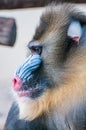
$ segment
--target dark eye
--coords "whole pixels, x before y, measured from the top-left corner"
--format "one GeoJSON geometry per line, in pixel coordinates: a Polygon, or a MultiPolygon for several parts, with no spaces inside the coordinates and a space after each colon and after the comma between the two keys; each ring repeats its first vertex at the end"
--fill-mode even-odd
{"type": "Polygon", "coordinates": [[[29,49],[30,49],[32,53],[37,53],[37,54],[41,55],[42,51],[42,46],[40,45],[29,45],[29,49]]]}

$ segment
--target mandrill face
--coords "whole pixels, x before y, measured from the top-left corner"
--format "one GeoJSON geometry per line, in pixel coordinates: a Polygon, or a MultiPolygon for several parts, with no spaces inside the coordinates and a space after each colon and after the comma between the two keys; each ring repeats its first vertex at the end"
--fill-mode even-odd
{"type": "Polygon", "coordinates": [[[32,40],[31,41],[28,45],[28,49],[30,49],[31,53],[31,54],[19,67],[16,71],[15,76],[13,80],[13,87],[14,91],[18,94],[19,97],[26,97],[24,96],[34,99],[32,98],[37,98],[42,95],[48,89],[52,89],[56,86],[58,86],[60,82],[62,82],[64,64],[64,60],[66,57],[66,47],[68,43],[67,42],[66,34],[68,21],[69,21],[68,18],[64,18],[65,13],[61,15],[63,16],[59,16],[59,12],[53,8],[50,8],[48,12],[43,14],[40,20],[40,23],[36,30],[35,35],[34,35],[32,40]],[[61,81],[60,79],[61,77],[61,81]]]}
{"type": "Polygon", "coordinates": [[[70,95],[67,95],[65,89],[63,88],[67,88],[68,91],[71,91],[71,93],[75,93],[75,88],[80,85],[82,84],[84,85],[86,81],[86,72],[83,72],[84,69],[86,69],[86,37],[85,39],[86,31],[86,27],[82,17],[80,19],[78,15],[77,14],[76,16],[77,12],[72,5],[67,4],[69,5],[64,4],[63,6],[59,5],[57,6],[53,5],[53,6],[47,8],[47,9],[40,19],[40,23],[36,30],[35,35],[34,35],[32,40],[31,41],[28,45],[28,49],[30,49],[31,53],[31,54],[19,67],[16,71],[15,76],[13,80],[13,89],[16,94],[20,109],[20,117],[23,118],[27,117],[30,121],[31,120],[43,113],[43,112],[47,110],[52,106],[52,102],[58,105],[58,103],[60,104],[59,100],[61,95],[66,100],[67,97],[70,98],[70,95]],[[29,115],[25,114],[25,111],[29,111],[28,114],[29,115]],[[21,103],[22,105],[23,103],[22,108],[21,107],[21,103]],[[24,99],[23,101],[21,100],[24,99]]]}

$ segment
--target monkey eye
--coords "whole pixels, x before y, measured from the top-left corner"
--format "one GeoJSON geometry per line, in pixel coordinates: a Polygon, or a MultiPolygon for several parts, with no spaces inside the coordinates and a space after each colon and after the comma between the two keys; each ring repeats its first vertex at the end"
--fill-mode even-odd
{"type": "Polygon", "coordinates": [[[42,51],[42,46],[40,45],[29,45],[29,49],[30,49],[32,53],[37,53],[37,54],[41,55],[42,51]]]}

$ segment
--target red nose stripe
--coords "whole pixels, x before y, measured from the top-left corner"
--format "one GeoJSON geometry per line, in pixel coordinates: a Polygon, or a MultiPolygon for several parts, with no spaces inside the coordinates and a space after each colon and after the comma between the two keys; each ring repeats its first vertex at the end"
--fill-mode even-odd
{"type": "Polygon", "coordinates": [[[15,76],[13,80],[12,81],[14,90],[18,91],[18,89],[19,91],[22,85],[22,82],[19,78],[18,76],[15,76]]]}

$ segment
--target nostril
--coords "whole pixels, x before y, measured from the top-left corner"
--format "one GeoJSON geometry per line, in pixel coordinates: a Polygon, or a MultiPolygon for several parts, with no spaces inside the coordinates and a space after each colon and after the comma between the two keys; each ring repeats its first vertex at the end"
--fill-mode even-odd
{"type": "Polygon", "coordinates": [[[32,53],[36,53],[40,55],[42,52],[42,46],[40,45],[29,45],[29,49],[30,49],[32,53]]]}
{"type": "Polygon", "coordinates": [[[14,77],[13,81],[14,87],[16,85],[17,81],[14,77]]]}
{"type": "Polygon", "coordinates": [[[15,76],[12,81],[14,90],[18,91],[18,89],[19,91],[22,85],[22,82],[18,76],[15,76]]]}

